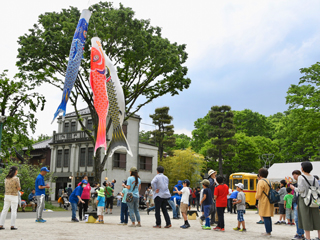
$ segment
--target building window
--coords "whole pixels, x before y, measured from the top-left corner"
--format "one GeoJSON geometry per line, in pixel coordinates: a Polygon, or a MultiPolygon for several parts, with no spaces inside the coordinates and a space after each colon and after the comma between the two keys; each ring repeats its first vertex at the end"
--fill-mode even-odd
{"type": "Polygon", "coordinates": [[[88,119],[87,124],[87,129],[92,130],[93,130],[93,124],[92,119],[88,119]]]}
{"type": "Polygon", "coordinates": [[[127,137],[127,125],[122,125],[122,129],[125,136],[127,137]]]}
{"type": "Polygon", "coordinates": [[[64,127],[64,132],[66,132],[66,133],[70,131],[69,126],[70,126],[69,122],[65,122],[64,127]]]}
{"type": "Polygon", "coordinates": [[[64,152],[64,159],[63,163],[64,161],[63,165],[64,167],[68,167],[69,165],[69,149],[65,149],[64,152]]]}
{"type": "Polygon", "coordinates": [[[57,167],[60,168],[62,164],[61,160],[62,162],[62,150],[58,150],[57,157],[57,167]]]}
{"type": "Polygon", "coordinates": [[[93,147],[89,147],[91,148],[88,148],[88,166],[93,166],[93,156],[94,158],[93,153],[93,147]]]}
{"type": "Polygon", "coordinates": [[[77,130],[76,127],[76,122],[71,122],[71,132],[73,132],[77,130]]]}
{"type": "Polygon", "coordinates": [[[152,157],[140,156],[140,169],[145,170],[152,171],[152,157]]]}
{"type": "Polygon", "coordinates": [[[81,148],[80,151],[80,167],[84,167],[85,165],[85,151],[86,149],[85,148],[81,148]]]}
{"type": "Polygon", "coordinates": [[[113,167],[122,168],[126,168],[126,154],[114,153],[113,162],[113,167]]]}

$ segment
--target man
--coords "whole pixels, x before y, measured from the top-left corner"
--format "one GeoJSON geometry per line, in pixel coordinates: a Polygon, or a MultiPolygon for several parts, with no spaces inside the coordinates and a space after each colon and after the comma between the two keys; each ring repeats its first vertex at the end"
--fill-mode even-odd
{"type": "Polygon", "coordinates": [[[171,227],[171,223],[170,218],[168,214],[166,206],[167,206],[167,202],[170,198],[171,196],[170,192],[168,188],[169,180],[163,173],[164,173],[164,168],[160,165],[157,169],[157,174],[154,178],[151,183],[151,185],[154,190],[154,194],[155,210],[156,224],[153,228],[161,228],[161,224],[160,209],[161,208],[164,217],[166,222],[166,226],[163,228],[169,228],[171,227]]]}
{"type": "Polygon", "coordinates": [[[70,185],[69,183],[67,191],[68,197],[70,197],[70,195],[71,195],[73,191],[71,187],[71,183],[70,185]]]}
{"type": "Polygon", "coordinates": [[[35,189],[32,189],[32,190],[28,197],[29,204],[33,205],[32,206],[32,210],[33,212],[37,211],[35,209],[35,196],[36,198],[35,193],[35,189]]]}
{"type": "Polygon", "coordinates": [[[47,221],[43,219],[42,218],[42,214],[45,207],[45,189],[51,187],[47,184],[45,184],[44,177],[48,172],[51,172],[46,168],[48,167],[42,167],[40,171],[41,171],[39,175],[37,177],[35,183],[35,194],[37,201],[37,217],[36,222],[40,223],[44,223],[47,221]]]}
{"type": "MultiPolygon", "coordinates": [[[[214,198],[214,192],[216,184],[216,174],[217,172],[211,169],[211,170],[208,171],[208,179],[210,183],[209,187],[213,195],[212,198],[214,198]]],[[[216,211],[213,211],[211,215],[211,225],[214,225],[215,221],[215,219],[216,211]]],[[[215,204],[215,203],[216,202],[212,203],[215,204]]],[[[216,209],[215,207],[214,209],[216,209]]]]}

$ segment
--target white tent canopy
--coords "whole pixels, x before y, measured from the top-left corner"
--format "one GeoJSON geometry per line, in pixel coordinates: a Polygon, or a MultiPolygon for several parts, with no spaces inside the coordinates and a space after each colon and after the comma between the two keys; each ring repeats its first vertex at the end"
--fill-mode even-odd
{"type": "MultiPolygon", "coordinates": [[[[291,163],[276,163],[271,166],[268,170],[269,171],[268,178],[270,181],[274,182],[278,182],[288,176],[292,177],[292,172],[295,170],[300,170],[301,172],[301,162],[295,162],[291,163]]],[[[316,162],[311,162],[313,166],[313,169],[311,173],[312,175],[316,175],[320,176],[320,161],[314,161],[316,162]]]]}

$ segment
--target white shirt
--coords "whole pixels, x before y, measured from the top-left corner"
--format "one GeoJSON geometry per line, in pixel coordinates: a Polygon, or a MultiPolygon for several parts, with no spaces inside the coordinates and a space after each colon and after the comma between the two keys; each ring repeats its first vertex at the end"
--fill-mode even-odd
{"type": "Polygon", "coordinates": [[[190,191],[188,187],[183,187],[181,191],[182,193],[181,202],[185,204],[189,204],[189,201],[190,191]]]}

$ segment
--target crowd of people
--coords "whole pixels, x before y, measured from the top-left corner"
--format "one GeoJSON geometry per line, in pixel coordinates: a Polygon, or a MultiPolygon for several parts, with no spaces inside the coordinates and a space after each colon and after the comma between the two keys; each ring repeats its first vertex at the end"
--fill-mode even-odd
{"type": "MultiPolygon", "coordinates": [[[[165,228],[173,227],[167,209],[168,204],[173,210],[173,219],[180,219],[180,212],[183,218],[182,229],[187,229],[191,227],[187,215],[191,205],[197,206],[197,211],[201,212],[199,220],[203,230],[211,230],[211,226],[216,225],[213,230],[225,232],[224,214],[227,207],[228,212],[237,214],[238,225],[232,230],[242,232],[247,232],[244,216],[246,211],[246,198],[244,190],[244,186],[241,182],[235,185],[237,191],[232,191],[224,182],[224,177],[216,176],[217,172],[211,169],[208,173],[209,177],[201,182],[202,187],[191,189],[189,180],[178,181],[178,185],[174,185],[172,197],[169,188],[169,179],[164,174],[164,168],[160,165],[157,169],[157,174],[146,189],[144,199],[147,205],[147,214],[154,209],[156,222],[153,228],[161,228],[161,213],[165,220],[165,228]]],[[[256,195],[258,211],[261,218],[258,224],[264,224],[265,230],[264,236],[271,236],[272,230],[272,220],[275,203],[279,209],[279,219],[275,224],[296,225],[296,235],[291,239],[305,239],[310,240],[310,231],[317,230],[320,240],[320,222],[319,205],[317,201],[320,196],[318,177],[311,175],[312,163],[307,161],[301,164],[301,170],[293,170],[292,175],[295,183],[282,180],[278,189],[279,201],[274,203],[274,192],[271,182],[268,178],[268,170],[264,168],[259,169],[256,195]]],[[[104,181],[102,185],[95,183],[91,186],[86,175],[75,189],[68,188],[66,192],[72,208],[72,221],[79,222],[76,212],[79,207],[79,220],[84,220],[84,215],[88,210],[90,198],[93,211],[97,211],[98,218],[95,223],[104,223],[103,214],[112,214],[114,195],[114,189],[115,179],[110,182],[104,181]]],[[[132,167],[128,179],[122,182],[122,191],[116,195],[117,205],[121,207],[120,220],[119,224],[131,227],[141,227],[141,219],[139,211],[139,201],[141,189],[141,181],[137,168],[132,167]],[[132,223],[128,224],[130,218],[132,223]]],[[[12,166],[5,180],[5,193],[4,206],[0,218],[0,230],[4,229],[4,223],[8,211],[11,206],[11,230],[17,230],[15,223],[19,199],[20,181],[17,176],[18,168],[12,166]]],[[[36,204],[36,223],[46,223],[42,216],[45,204],[45,191],[50,185],[45,184],[44,176],[50,171],[44,166],[35,181],[35,187],[28,197],[30,202],[37,202],[31,206],[34,210],[36,204]]]]}

